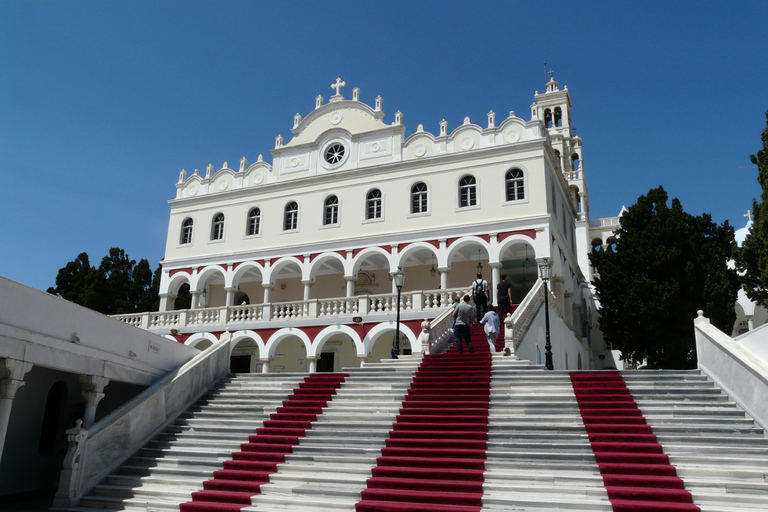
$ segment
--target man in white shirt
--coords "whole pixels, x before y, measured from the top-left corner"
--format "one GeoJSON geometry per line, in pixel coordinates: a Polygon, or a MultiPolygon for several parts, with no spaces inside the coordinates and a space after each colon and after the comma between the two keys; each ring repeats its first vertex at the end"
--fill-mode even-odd
{"type": "Polygon", "coordinates": [[[494,306],[490,306],[489,310],[480,321],[484,328],[490,348],[491,353],[496,352],[496,341],[498,338],[500,326],[500,321],[499,316],[496,312],[496,308],[494,306]]]}

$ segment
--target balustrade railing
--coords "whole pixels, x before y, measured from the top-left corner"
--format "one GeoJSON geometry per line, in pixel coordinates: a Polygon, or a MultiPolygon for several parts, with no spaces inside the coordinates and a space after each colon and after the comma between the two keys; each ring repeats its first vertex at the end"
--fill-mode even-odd
{"type": "MultiPolygon", "coordinates": [[[[397,310],[397,293],[317,299],[260,304],[214,307],[162,312],[152,312],[122,315],[114,315],[117,319],[134,326],[147,329],[176,329],[192,326],[233,325],[266,322],[285,322],[298,320],[332,318],[348,316],[381,316],[395,314],[397,310]]],[[[417,312],[437,312],[452,304],[452,296],[467,293],[463,287],[443,290],[433,290],[401,292],[400,309],[401,313],[417,312]]]]}

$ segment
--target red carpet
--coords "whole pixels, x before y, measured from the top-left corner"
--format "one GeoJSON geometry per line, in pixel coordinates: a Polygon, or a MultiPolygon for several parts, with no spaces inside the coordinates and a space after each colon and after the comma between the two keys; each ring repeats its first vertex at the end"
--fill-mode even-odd
{"type": "Polygon", "coordinates": [[[204,490],[192,493],[192,501],[180,505],[180,512],[212,512],[237,511],[251,505],[251,497],[260,493],[260,485],[269,481],[269,475],[277,471],[277,464],[284,462],[286,456],[305,434],[341,385],[347,375],[339,374],[316,373],[308,376],[270,417],[261,428],[256,429],[256,435],[249,436],[248,442],[241,445],[241,451],[232,453],[232,460],[223,462],[223,469],[214,472],[214,478],[203,483],[204,490]]]}
{"type": "Polygon", "coordinates": [[[701,512],[693,503],[693,499],[664,453],[619,373],[605,371],[601,372],[575,372],[570,375],[583,420],[614,512],[653,512],[670,511],[701,512]]]}
{"type": "Polygon", "coordinates": [[[446,354],[426,355],[415,376],[386,444],[356,507],[357,512],[480,512],[481,504],[487,434],[491,363],[490,350],[483,330],[475,325],[471,330],[475,354],[469,354],[466,345],[463,354],[459,354],[455,343],[446,354]]]}

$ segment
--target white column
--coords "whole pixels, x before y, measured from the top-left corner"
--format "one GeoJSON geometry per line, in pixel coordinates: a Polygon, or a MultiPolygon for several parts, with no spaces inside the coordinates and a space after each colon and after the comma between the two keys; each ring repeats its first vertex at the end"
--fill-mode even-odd
{"type": "Polygon", "coordinates": [[[315,357],[308,357],[307,360],[309,363],[309,373],[316,373],[317,371],[317,358],[315,357]]]}
{"type": "Polygon", "coordinates": [[[173,301],[175,297],[167,293],[159,293],[160,300],[159,311],[163,312],[165,311],[169,311],[173,309],[173,301]]]}
{"type": "Polygon", "coordinates": [[[196,309],[201,306],[200,305],[200,300],[201,292],[197,291],[192,291],[191,294],[192,295],[191,302],[191,309],[196,309]]]}
{"type": "Polygon", "coordinates": [[[489,304],[498,305],[496,294],[497,285],[500,283],[501,279],[500,279],[502,264],[501,262],[496,262],[488,264],[492,267],[492,284],[489,291],[490,296],[489,299],[489,304]]]}
{"type": "Polygon", "coordinates": [[[360,365],[358,365],[362,368],[367,361],[368,357],[366,356],[358,356],[359,361],[360,359],[360,365]]]}
{"type": "Polygon", "coordinates": [[[272,293],[275,288],[275,285],[267,283],[263,285],[264,291],[264,304],[268,304],[272,302],[272,293]]]}
{"type": "Polygon", "coordinates": [[[448,287],[448,275],[450,271],[450,269],[449,268],[442,267],[437,269],[440,273],[440,283],[441,290],[446,290],[448,287]]]}
{"type": "Polygon", "coordinates": [[[310,300],[312,297],[312,289],[313,281],[311,280],[305,280],[301,281],[304,286],[303,293],[303,300],[306,301],[310,300]]]}
{"type": "Polygon", "coordinates": [[[262,373],[266,374],[270,373],[270,359],[268,358],[260,358],[260,362],[262,363],[262,373]]]}
{"type": "Polygon", "coordinates": [[[17,390],[25,384],[23,380],[25,374],[30,371],[33,365],[30,363],[19,360],[5,358],[0,360],[0,375],[4,375],[4,378],[0,379],[0,459],[1,459],[14,397],[17,390]]]}
{"type": "Polygon", "coordinates": [[[353,297],[355,294],[356,277],[354,276],[345,276],[346,284],[346,297],[353,297]]]}
{"type": "Polygon", "coordinates": [[[229,288],[225,288],[226,294],[226,306],[229,307],[234,306],[235,294],[238,288],[234,287],[227,287],[229,288]]]}
{"type": "Polygon", "coordinates": [[[94,423],[97,405],[104,396],[103,389],[109,382],[109,378],[90,375],[80,375],[80,382],[82,386],[82,391],[81,393],[85,400],[85,408],[82,428],[89,429],[94,423]]]}

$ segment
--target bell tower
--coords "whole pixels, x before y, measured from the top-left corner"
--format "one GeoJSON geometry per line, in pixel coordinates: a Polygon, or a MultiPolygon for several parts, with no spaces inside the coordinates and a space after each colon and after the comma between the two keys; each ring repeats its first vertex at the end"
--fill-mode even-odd
{"type": "Polygon", "coordinates": [[[554,78],[554,71],[549,70],[550,78],[546,85],[546,92],[542,94],[536,92],[534,104],[532,106],[532,119],[544,121],[544,126],[551,132],[556,131],[565,136],[570,136],[571,122],[571,101],[567,86],[562,90],[559,89],[559,83],[554,78]]]}

